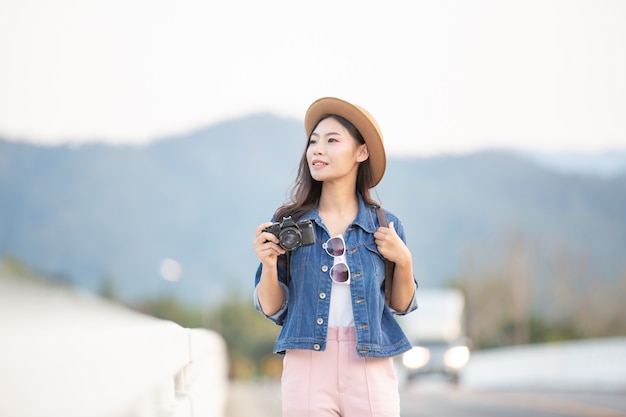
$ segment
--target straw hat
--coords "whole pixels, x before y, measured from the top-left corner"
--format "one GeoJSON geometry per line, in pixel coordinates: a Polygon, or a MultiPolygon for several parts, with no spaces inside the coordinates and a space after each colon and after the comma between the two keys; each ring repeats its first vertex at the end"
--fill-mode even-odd
{"type": "Polygon", "coordinates": [[[373,180],[369,187],[371,188],[377,185],[383,177],[386,166],[386,158],[382,133],[377,123],[370,113],[359,106],[337,98],[331,97],[325,97],[317,100],[311,104],[306,113],[304,123],[307,136],[308,138],[323,115],[337,115],[346,119],[352,123],[362,135],[368,148],[373,180]]]}

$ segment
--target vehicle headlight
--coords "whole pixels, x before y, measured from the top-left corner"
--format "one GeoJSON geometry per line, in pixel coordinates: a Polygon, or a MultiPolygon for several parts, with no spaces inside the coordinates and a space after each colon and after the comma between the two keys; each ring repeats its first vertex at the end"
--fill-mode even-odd
{"type": "Polygon", "coordinates": [[[447,367],[457,369],[461,369],[466,365],[469,360],[470,352],[468,346],[454,346],[447,350],[444,356],[444,362],[447,367]]]}
{"type": "Polygon", "coordinates": [[[404,353],[402,359],[403,364],[408,368],[412,369],[416,369],[422,367],[426,365],[430,359],[430,353],[428,349],[423,347],[413,347],[412,349],[404,353]]]}

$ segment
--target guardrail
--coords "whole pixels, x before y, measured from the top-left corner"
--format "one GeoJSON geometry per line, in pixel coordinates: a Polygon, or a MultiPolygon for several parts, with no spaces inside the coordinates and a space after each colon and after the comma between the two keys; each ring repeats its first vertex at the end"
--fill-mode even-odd
{"type": "Polygon", "coordinates": [[[63,416],[68,417],[198,417],[223,417],[225,410],[227,391],[227,351],[223,339],[216,333],[202,329],[186,329],[174,323],[138,313],[113,303],[88,295],[53,286],[32,283],[27,279],[10,279],[0,273],[0,415],[15,417],[63,416]]]}

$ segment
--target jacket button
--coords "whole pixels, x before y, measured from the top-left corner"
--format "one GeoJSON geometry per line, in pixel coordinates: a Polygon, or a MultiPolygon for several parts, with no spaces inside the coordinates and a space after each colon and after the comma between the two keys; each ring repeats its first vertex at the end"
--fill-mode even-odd
{"type": "Polygon", "coordinates": [[[321,348],[319,344],[314,344],[313,346],[314,350],[319,351],[321,348]]]}
{"type": "Polygon", "coordinates": [[[322,318],[318,318],[317,320],[317,324],[320,325],[324,323],[324,320],[322,318]]]}
{"type": "Polygon", "coordinates": [[[322,293],[319,294],[319,298],[321,299],[325,299],[326,298],[326,294],[322,292],[322,293]]]}
{"type": "Polygon", "coordinates": [[[328,270],[329,269],[327,265],[323,265],[321,269],[323,273],[324,272],[327,272],[328,270]]]}

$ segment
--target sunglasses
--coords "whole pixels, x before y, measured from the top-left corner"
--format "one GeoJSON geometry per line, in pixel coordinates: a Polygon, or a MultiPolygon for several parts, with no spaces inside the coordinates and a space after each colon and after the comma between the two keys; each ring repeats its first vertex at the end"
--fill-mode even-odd
{"type": "Polygon", "coordinates": [[[329,272],[331,279],[335,282],[343,284],[350,284],[350,270],[347,264],[345,253],[345,242],[342,235],[338,235],[338,236],[328,239],[322,246],[328,254],[334,258],[334,262],[332,267],[329,272]]]}

